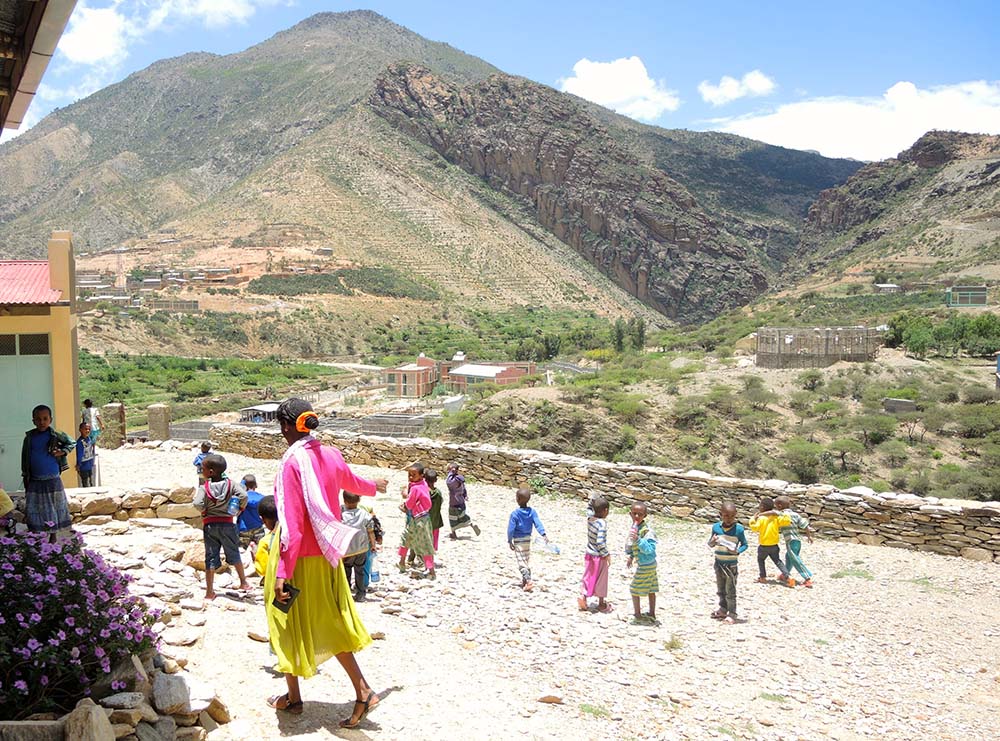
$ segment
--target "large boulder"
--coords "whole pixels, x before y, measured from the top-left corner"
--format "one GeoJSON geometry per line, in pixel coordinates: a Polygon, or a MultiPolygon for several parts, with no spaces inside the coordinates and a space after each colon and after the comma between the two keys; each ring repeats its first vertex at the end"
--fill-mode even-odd
{"type": "Polygon", "coordinates": [[[64,737],[76,741],[115,741],[115,732],[106,712],[89,698],[85,698],[77,704],[75,709],[65,716],[64,737]]]}

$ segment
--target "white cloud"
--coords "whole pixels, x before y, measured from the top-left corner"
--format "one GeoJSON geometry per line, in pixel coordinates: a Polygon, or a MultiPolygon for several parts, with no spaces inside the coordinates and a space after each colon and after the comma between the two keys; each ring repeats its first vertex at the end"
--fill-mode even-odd
{"type": "Polygon", "coordinates": [[[560,89],[611,109],[635,119],[650,121],[658,119],[663,113],[677,110],[681,102],[675,91],[668,89],[664,81],[653,80],[639,57],[634,56],[607,62],[594,62],[585,58],[578,61],[573,68],[573,76],[557,81],[560,89]]]}
{"type": "Polygon", "coordinates": [[[712,128],[795,149],[818,151],[826,156],[876,160],[895,156],[928,131],[933,129],[1000,134],[1000,82],[972,81],[922,89],[910,82],[901,81],[892,86],[880,97],[857,98],[827,97],[785,104],[772,111],[709,122],[712,128]]]}
{"type": "Polygon", "coordinates": [[[258,7],[277,4],[277,0],[159,0],[151,4],[153,8],[146,19],[145,29],[154,30],[169,22],[195,21],[213,29],[221,28],[236,23],[244,23],[254,15],[258,7]]]}
{"type": "Polygon", "coordinates": [[[118,10],[117,4],[102,8],[92,8],[82,2],[70,18],[69,27],[59,42],[58,49],[71,63],[89,65],[121,63],[127,56],[128,51],[129,21],[118,10]]]}
{"type": "Polygon", "coordinates": [[[746,97],[756,97],[768,95],[776,89],[776,83],[757,68],[745,74],[739,80],[730,76],[723,76],[718,84],[714,85],[707,81],[701,82],[698,86],[699,93],[704,101],[714,106],[720,106],[738,99],[746,97]]]}

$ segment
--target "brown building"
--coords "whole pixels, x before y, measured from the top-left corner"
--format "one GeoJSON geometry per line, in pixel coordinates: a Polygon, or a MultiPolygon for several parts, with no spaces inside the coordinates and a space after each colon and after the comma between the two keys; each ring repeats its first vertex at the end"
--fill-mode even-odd
{"type": "Polygon", "coordinates": [[[407,398],[420,398],[431,393],[441,378],[440,363],[421,354],[415,362],[383,371],[383,382],[386,386],[389,395],[407,398]]]}
{"type": "Polygon", "coordinates": [[[525,376],[535,373],[536,369],[535,362],[524,361],[507,363],[484,363],[480,364],[468,363],[449,369],[443,376],[442,381],[449,390],[459,393],[464,393],[470,388],[480,384],[489,383],[497,385],[507,385],[515,383],[525,376]]]}

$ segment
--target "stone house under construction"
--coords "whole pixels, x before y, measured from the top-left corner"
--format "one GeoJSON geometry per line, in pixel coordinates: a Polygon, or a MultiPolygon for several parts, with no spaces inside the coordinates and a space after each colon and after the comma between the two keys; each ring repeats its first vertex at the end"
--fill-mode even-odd
{"type": "Polygon", "coordinates": [[[758,329],[756,347],[756,363],[758,367],[771,368],[811,368],[826,367],[840,361],[865,362],[873,361],[883,340],[878,330],[861,326],[849,327],[804,328],[768,327],[758,329]]]}

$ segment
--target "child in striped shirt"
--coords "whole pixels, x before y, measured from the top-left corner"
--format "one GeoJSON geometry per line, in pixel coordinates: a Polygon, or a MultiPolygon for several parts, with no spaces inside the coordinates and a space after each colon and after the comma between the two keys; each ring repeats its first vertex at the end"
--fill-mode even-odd
{"type": "Polygon", "coordinates": [[[737,600],[736,591],[738,575],[738,556],[748,549],[748,545],[743,526],[737,522],[737,511],[734,503],[726,502],[721,505],[719,512],[720,520],[713,525],[708,545],[714,549],[714,566],[717,582],[717,593],[720,607],[712,613],[711,617],[731,624],[737,622],[737,600]]]}
{"type": "Polygon", "coordinates": [[[590,501],[593,515],[588,517],[588,543],[585,558],[585,569],[581,586],[581,595],[578,599],[578,606],[581,611],[589,610],[587,599],[594,596],[598,598],[598,611],[604,613],[611,612],[612,606],[606,601],[608,586],[610,555],[607,545],[607,530],[606,519],[610,506],[604,497],[597,497],[590,501]]]}
{"type": "Polygon", "coordinates": [[[803,579],[801,585],[808,588],[812,587],[812,573],[805,565],[800,557],[801,545],[801,533],[805,532],[808,539],[812,544],[812,530],[807,519],[791,509],[791,501],[789,497],[783,495],[775,498],[775,507],[780,514],[788,516],[791,521],[789,525],[782,526],[778,529],[785,543],[785,568],[790,574],[793,566],[803,579]]]}

